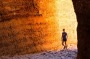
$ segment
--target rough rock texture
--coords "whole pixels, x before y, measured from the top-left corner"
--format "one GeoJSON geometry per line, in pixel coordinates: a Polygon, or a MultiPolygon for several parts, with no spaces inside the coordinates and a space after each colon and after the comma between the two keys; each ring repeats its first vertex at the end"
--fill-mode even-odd
{"type": "Polygon", "coordinates": [[[42,13],[37,13],[36,10],[37,12],[36,6],[38,5],[35,5],[35,0],[17,0],[19,1],[13,0],[1,0],[0,2],[2,3],[0,7],[3,9],[0,9],[1,10],[5,10],[2,12],[6,12],[4,13],[1,12],[0,15],[1,19],[0,24],[0,55],[9,55],[24,54],[35,53],[44,51],[49,50],[56,50],[60,49],[60,39],[58,39],[59,37],[57,29],[58,28],[56,23],[55,16],[55,7],[54,0],[53,1],[51,0],[45,0],[39,3],[41,3],[40,8],[38,8],[38,11],[42,13]],[[26,9],[29,7],[30,7],[28,11],[28,9],[26,9]],[[49,6],[52,5],[53,7],[49,6]],[[39,10],[42,9],[42,11],[39,10]],[[28,2],[28,7],[27,5],[28,2]],[[48,1],[48,5],[47,3],[48,1]],[[29,6],[33,6],[31,7],[29,6]],[[32,12],[34,13],[31,13],[32,12]]]}
{"type": "Polygon", "coordinates": [[[78,26],[77,30],[78,36],[78,53],[79,55],[78,59],[80,58],[81,59],[90,59],[90,0],[72,0],[74,5],[75,11],[77,16],[78,26]]]}
{"type": "Polygon", "coordinates": [[[68,34],[68,39],[72,44],[74,41],[76,45],[76,23],[75,14],[73,8],[72,1],[70,0],[65,1],[67,0],[0,0],[0,55],[9,55],[24,54],[35,53],[44,51],[49,50],[57,50],[61,48],[62,48],[61,45],[61,32],[63,28],[65,28],[68,34]]]}

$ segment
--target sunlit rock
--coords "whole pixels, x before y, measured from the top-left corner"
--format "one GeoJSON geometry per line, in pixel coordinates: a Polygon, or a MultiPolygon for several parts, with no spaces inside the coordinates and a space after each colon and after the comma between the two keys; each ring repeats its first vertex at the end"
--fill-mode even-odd
{"type": "Polygon", "coordinates": [[[39,1],[35,0],[4,0],[5,1],[1,0],[0,3],[2,3],[0,7],[2,12],[0,12],[0,53],[1,51],[0,55],[14,55],[35,53],[44,51],[53,50],[60,50],[62,48],[61,41],[61,37],[62,29],[65,28],[67,33],[68,33],[68,44],[73,43],[77,44],[75,43],[77,42],[76,28],[77,24],[75,15],[73,7],[71,0],[67,0],[67,2],[64,0],[37,0],[39,1]]]}

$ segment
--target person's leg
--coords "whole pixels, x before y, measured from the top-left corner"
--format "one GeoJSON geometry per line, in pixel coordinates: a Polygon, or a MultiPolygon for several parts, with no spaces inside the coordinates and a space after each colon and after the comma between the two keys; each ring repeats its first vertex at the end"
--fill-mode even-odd
{"type": "Polygon", "coordinates": [[[62,41],[63,49],[65,49],[65,43],[66,42],[62,41]]]}
{"type": "Polygon", "coordinates": [[[67,42],[65,40],[65,46],[67,46],[67,42]]]}
{"type": "Polygon", "coordinates": [[[67,41],[65,41],[65,47],[67,50],[67,41]]]}
{"type": "Polygon", "coordinates": [[[64,41],[62,41],[62,45],[64,46],[64,41]]]}
{"type": "Polygon", "coordinates": [[[66,48],[65,41],[62,42],[63,48],[64,50],[66,48]]]}

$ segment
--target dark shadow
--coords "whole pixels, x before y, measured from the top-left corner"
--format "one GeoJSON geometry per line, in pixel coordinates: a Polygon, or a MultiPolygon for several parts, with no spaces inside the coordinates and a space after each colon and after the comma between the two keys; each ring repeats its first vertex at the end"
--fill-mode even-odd
{"type": "Polygon", "coordinates": [[[0,22],[9,21],[13,19],[22,18],[30,17],[34,17],[38,16],[38,17],[43,15],[41,14],[30,14],[26,13],[22,14],[23,13],[18,13],[15,15],[12,13],[7,14],[9,15],[3,15],[0,17],[0,19],[1,17],[0,22]]]}

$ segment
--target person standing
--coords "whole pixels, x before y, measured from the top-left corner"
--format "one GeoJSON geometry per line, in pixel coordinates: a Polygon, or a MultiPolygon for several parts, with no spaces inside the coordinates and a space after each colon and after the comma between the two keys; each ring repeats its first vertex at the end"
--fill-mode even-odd
{"type": "Polygon", "coordinates": [[[67,49],[67,32],[66,34],[65,29],[63,29],[62,36],[62,44],[64,47],[64,49],[67,49]]]}

